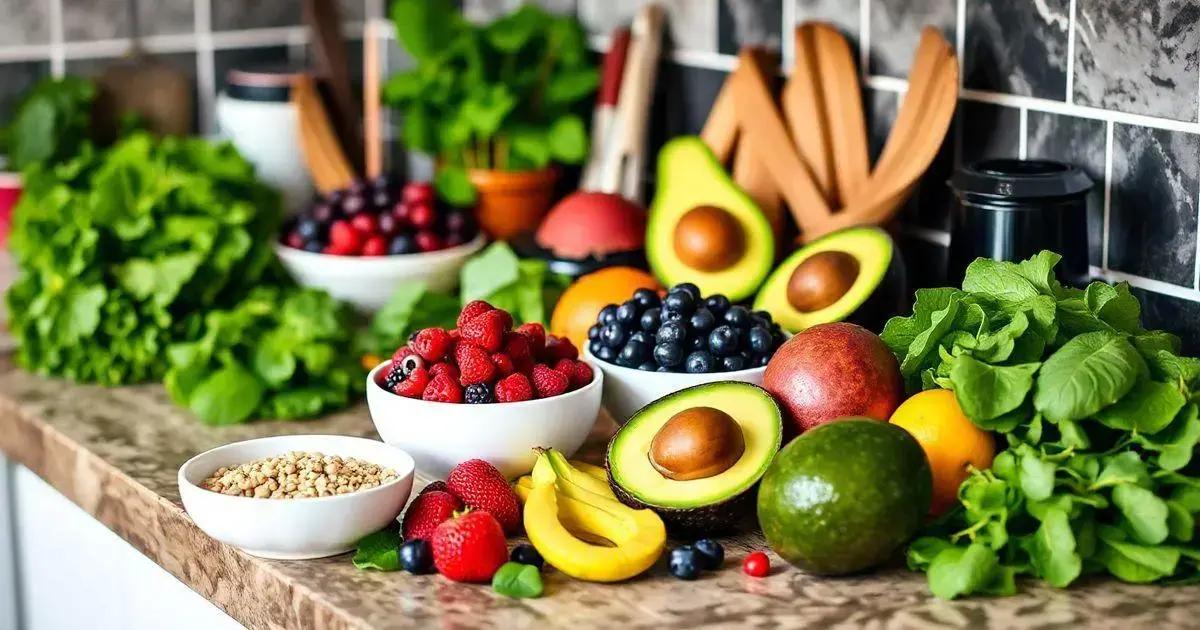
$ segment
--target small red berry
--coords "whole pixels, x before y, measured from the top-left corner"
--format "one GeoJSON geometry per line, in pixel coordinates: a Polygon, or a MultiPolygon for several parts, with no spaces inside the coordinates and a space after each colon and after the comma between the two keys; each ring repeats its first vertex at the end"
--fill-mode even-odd
{"type": "Polygon", "coordinates": [[[342,255],[356,255],[360,250],[363,243],[363,236],[356,230],[351,225],[348,221],[340,219],[335,221],[331,224],[329,229],[330,249],[342,255]]]}
{"type": "Polygon", "coordinates": [[[363,212],[356,215],[350,219],[351,226],[361,233],[365,236],[375,235],[378,231],[378,223],[376,217],[372,214],[363,212]]]}
{"type": "Polygon", "coordinates": [[[528,378],[524,375],[520,373],[514,373],[498,381],[494,389],[494,396],[497,402],[517,402],[530,400],[534,398],[534,393],[533,388],[528,378]]]}
{"type": "Polygon", "coordinates": [[[427,370],[423,367],[418,367],[407,374],[407,376],[396,385],[393,392],[399,395],[410,398],[421,398],[425,390],[431,379],[427,370]]]}
{"type": "Polygon", "coordinates": [[[531,357],[530,344],[528,337],[520,333],[513,331],[505,333],[503,351],[515,360],[524,359],[531,357]]]}
{"type": "Polygon", "coordinates": [[[463,399],[463,390],[461,386],[447,374],[441,374],[431,379],[425,388],[422,396],[423,400],[448,403],[462,403],[463,399]]]}
{"type": "Polygon", "coordinates": [[[434,194],[433,186],[427,182],[410,182],[403,187],[402,194],[402,200],[407,203],[411,204],[432,202],[434,194]]]}
{"type": "Polygon", "coordinates": [[[436,212],[431,203],[409,203],[408,222],[415,228],[419,230],[426,230],[432,227],[436,220],[436,212]]]}
{"type": "Polygon", "coordinates": [[[476,345],[490,352],[497,352],[503,347],[506,328],[506,322],[511,322],[511,316],[501,310],[490,310],[472,318],[459,328],[461,339],[466,342],[476,345]]]}
{"type": "Polygon", "coordinates": [[[455,357],[460,373],[460,383],[464,386],[480,383],[490,382],[494,377],[496,368],[490,357],[488,352],[484,349],[469,343],[459,343],[455,350],[455,357]]]}
{"type": "Polygon", "coordinates": [[[478,315],[488,311],[494,310],[494,307],[487,302],[482,300],[473,300],[464,306],[461,310],[456,323],[457,328],[451,332],[457,332],[458,328],[462,328],[464,324],[478,315]]]}
{"type": "Polygon", "coordinates": [[[284,243],[289,247],[296,249],[301,249],[304,245],[304,239],[297,231],[292,231],[287,236],[284,243]]]}
{"type": "Polygon", "coordinates": [[[444,248],[444,244],[440,236],[433,232],[426,230],[422,230],[415,235],[415,242],[418,249],[422,252],[427,252],[436,251],[444,248]]]}
{"type": "Polygon", "coordinates": [[[454,364],[443,360],[442,362],[436,363],[427,369],[432,377],[444,374],[456,381],[458,381],[460,377],[460,371],[454,364]]]}
{"type": "Polygon", "coordinates": [[[578,350],[570,340],[564,337],[558,337],[554,335],[549,335],[546,339],[545,345],[541,354],[541,358],[548,363],[554,363],[559,360],[564,358],[573,360],[578,359],[578,350]]]}
{"type": "Polygon", "coordinates": [[[504,353],[497,352],[491,355],[491,359],[496,367],[496,372],[498,376],[503,377],[513,373],[515,370],[514,360],[504,353]]]}
{"type": "Polygon", "coordinates": [[[410,226],[410,222],[411,206],[402,201],[394,205],[390,213],[396,223],[397,230],[410,226]]]}
{"type": "Polygon", "coordinates": [[[754,577],[764,577],[768,575],[770,571],[770,562],[768,556],[763,552],[759,551],[755,551],[746,556],[743,563],[743,571],[746,575],[754,577]]]}
{"type": "Polygon", "coordinates": [[[369,238],[364,242],[361,251],[361,256],[383,256],[387,254],[387,242],[384,237],[376,235],[369,238]]]}
{"type": "Polygon", "coordinates": [[[448,332],[440,328],[432,327],[419,330],[411,340],[410,345],[415,352],[428,362],[436,362],[442,359],[450,348],[452,340],[448,332]]]}
{"type": "Polygon", "coordinates": [[[523,324],[516,329],[516,332],[523,334],[529,339],[530,350],[535,354],[539,354],[542,350],[546,341],[546,333],[543,325],[536,322],[532,322],[523,324]]]}
{"type": "Polygon", "coordinates": [[[548,398],[565,393],[570,385],[569,378],[564,374],[542,364],[533,365],[532,378],[533,386],[538,398],[548,398]]]}

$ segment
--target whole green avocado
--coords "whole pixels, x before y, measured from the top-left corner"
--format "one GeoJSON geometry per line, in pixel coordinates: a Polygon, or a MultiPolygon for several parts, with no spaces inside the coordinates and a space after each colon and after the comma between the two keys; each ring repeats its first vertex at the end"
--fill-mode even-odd
{"type": "Polygon", "coordinates": [[[893,424],[866,418],[848,418],[816,427],[799,436],[779,452],[761,481],[756,512],[768,545],[785,560],[809,572],[827,575],[841,575],[867,570],[887,560],[916,533],[929,509],[932,483],[929,464],[919,444],[907,431],[893,424]]]}

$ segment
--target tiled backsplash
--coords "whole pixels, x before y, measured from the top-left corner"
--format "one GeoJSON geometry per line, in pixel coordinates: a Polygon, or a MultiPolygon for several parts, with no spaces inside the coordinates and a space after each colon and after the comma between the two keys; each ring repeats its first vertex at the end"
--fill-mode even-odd
{"type": "MultiPolygon", "coordinates": [[[[829,20],[847,34],[860,53],[873,151],[879,151],[906,87],[905,78],[920,29],[929,23],[941,29],[958,50],[963,67],[962,100],[951,137],[902,216],[902,244],[912,273],[921,284],[938,283],[947,241],[949,193],[944,182],[957,164],[991,156],[1047,157],[1080,164],[1096,182],[1089,214],[1090,259],[1096,277],[1130,281],[1138,290],[1149,323],[1182,332],[1192,351],[1200,351],[1200,263],[1197,256],[1197,219],[1200,208],[1200,5],[1193,0],[658,0],[668,10],[671,48],[662,67],[651,123],[653,146],[672,135],[698,131],[740,45],[751,43],[780,48],[785,69],[791,65],[791,26],[807,19],[829,20]]],[[[303,60],[308,34],[300,25],[299,0],[141,0],[141,22],[147,49],[161,53],[196,77],[200,130],[212,131],[212,100],[225,68],[244,59],[303,60]]],[[[121,55],[129,45],[123,0],[0,0],[0,123],[9,116],[15,96],[43,74],[99,68],[97,61],[121,55]]],[[[607,31],[630,18],[642,0],[539,0],[551,10],[576,13],[602,49],[607,31]]],[[[362,19],[383,17],[386,0],[341,0],[349,34],[359,37],[362,19]]],[[[467,16],[481,21],[510,9],[520,0],[462,0],[467,16]]],[[[391,67],[404,57],[392,50],[391,67]]]]}

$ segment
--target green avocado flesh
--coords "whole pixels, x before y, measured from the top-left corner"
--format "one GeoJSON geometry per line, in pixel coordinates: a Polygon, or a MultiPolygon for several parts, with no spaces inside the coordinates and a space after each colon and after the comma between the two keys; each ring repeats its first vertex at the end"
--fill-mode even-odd
{"type": "Polygon", "coordinates": [[[699,137],[687,136],[671,140],[661,150],[658,157],[657,177],[658,187],[648,217],[646,245],[647,258],[653,272],[668,286],[684,282],[695,283],[704,295],[722,293],[735,302],[752,296],[769,272],[775,256],[774,236],[767,218],[748,195],[734,183],[707,145],[699,137]],[[699,206],[713,206],[727,210],[743,228],[746,248],[740,259],[727,268],[711,272],[704,271],[688,266],[677,255],[674,248],[674,231],[680,220],[687,212],[699,206]]]}
{"type": "Polygon", "coordinates": [[[763,388],[743,382],[725,381],[693,386],[668,395],[651,403],[632,416],[610,442],[607,461],[611,485],[620,499],[636,507],[648,507],[660,513],[668,525],[678,529],[715,531],[728,528],[741,512],[753,511],[752,490],[767,469],[782,441],[782,413],[774,400],[763,388]],[[742,456],[729,468],[712,476],[683,481],[666,478],[651,464],[649,456],[652,439],[671,417],[680,412],[695,407],[711,407],[728,413],[741,428],[745,446],[742,456]]]}
{"type": "MultiPolygon", "coordinates": [[[[754,309],[768,311],[781,326],[790,332],[796,332],[818,324],[840,321],[848,318],[875,297],[889,303],[903,298],[904,290],[903,267],[892,239],[883,229],[865,226],[843,229],[818,239],[796,251],[777,267],[760,289],[754,303],[754,309]],[[802,312],[793,307],[788,298],[788,285],[794,271],[803,262],[814,255],[830,251],[839,251],[852,255],[859,262],[859,272],[850,289],[834,303],[816,311],[802,312]]],[[[896,313],[881,313],[882,320],[896,313]]],[[[877,322],[856,322],[869,326],[877,322]]]]}
{"type": "Polygon", "coordinates": [[[915,534],[928,511],[931,494],[931,472],[926,458],[918,442],[905,430],[885,421],[853,418],[822,425],[801,435],[781,450],[762,479],[758,496],[758,518],[769,546],[787,561],[812,573],[838,575],[863,571],[886,561],[915,534]]]}

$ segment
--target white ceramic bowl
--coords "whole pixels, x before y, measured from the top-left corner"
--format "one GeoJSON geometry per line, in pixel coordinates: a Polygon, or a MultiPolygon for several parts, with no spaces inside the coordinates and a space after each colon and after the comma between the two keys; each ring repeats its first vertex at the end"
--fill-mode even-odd
{"type": "Polygon", "coordinates": [[[444,479],[459,462],[477,458],[489,461],[510,479],[530,472],[536,459],[533,447],[553,447],[569,457],[580,448],[594,425],[600,410],[603,375],[592,361],[594,380],[580,389],[550,398],[511,403],[473,404],[440,403],[402,397],[386,390],[378,383],[391,360],[379,365],[369,373],[366,386],[368,406],[377,431],[384,441],[411,454],[422,476],[444,479]]]}
{"type": "Polygon", "coordinates": [[[758,385],[762,384],[766,366],[736,371],[699,374],[683,373],[652,372],[623,367],[597,359],[585,347],[584,354],[593,366],[598,366],[604,374],[603,404],[615,421],[622,425],[637,411],[647,404],[666,395],[691,386],[718,381],[741,381],[758,385]]]}
{"type": "Polygon", "coordinates": [[[333,297],[351,304],[360,310],[369,313],[379,310],[388,300],[399,285],[411,281],[423,281],[430,290],[442,292],[457,286],[459,272],[466,259],[484,247],[485,237],[481,234],[469,243],[433,252],[372,257],[342,256],[308,252],[276,243],[275,249],[280,260],[287,271],[300,285],[324,289],[333,297]]]}
{"type": "Polygon", "coordinates": [[[378,441],[355,437],[331,435],[294,435],[262,438],[228,444],[202,453],[185,462],[178,472],[179,492],[185,508],[196,525],[211,537],[258,557],[291,560],[317,558],[340,554],[352,550],[359,539],[388,525],[401,513],[413,487],[414,460],[402,450],[378,441]],[[220,467],[241,464],[298,450],[359,459],[392,469],[398,478],[375,488],[337,496],[294,499],[267,499],[225,495],[200,488],[199,484],[220,467]]]}

